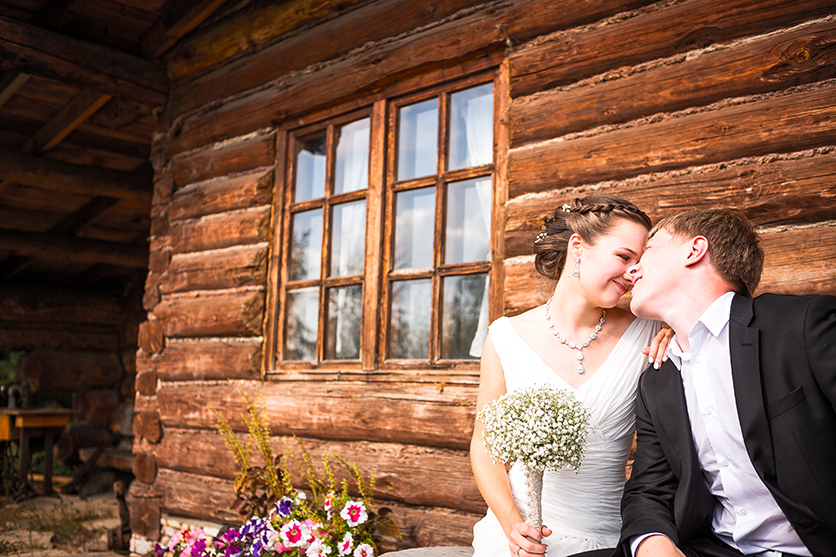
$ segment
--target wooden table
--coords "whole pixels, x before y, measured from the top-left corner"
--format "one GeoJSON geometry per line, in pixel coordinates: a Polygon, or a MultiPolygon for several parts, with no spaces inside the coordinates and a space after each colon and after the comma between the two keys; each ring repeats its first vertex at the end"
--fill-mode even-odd
{"type": "Polygon", "coordinates": [[[52,494],[52,470],[53,446],[55,435],[60,434],[64,427],[70,422],[71,410],[67,409],[47,409],[28,408],[24,409],[0,409],[0,441],[19,441],[18,459],[19,463],[18,482],[21,489],[28,487],[28,475],[31,465],[30,437],[45,437],[44,484],[44,494],[52,494]]]}

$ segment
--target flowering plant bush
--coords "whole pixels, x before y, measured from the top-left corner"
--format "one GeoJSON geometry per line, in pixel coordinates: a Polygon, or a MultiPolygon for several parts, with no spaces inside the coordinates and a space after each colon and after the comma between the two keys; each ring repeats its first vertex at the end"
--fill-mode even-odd
{"type": "Polygon", "coordinates": [[[479,411],[478,418],[485,426],[483,440],[486,449],[493,459],[508,464],[518,461],[530,468],[539,470],[560,468],[568,466],[577,471],[585,454],[587,434],[591,431],[589,410],[569,391],[556,389],[547,385],[535,386],[510,392],[487,404],[479,411]]]}
{"type": "Polygon", "coordinates": [[[247,444],[243,445],[227,422],[216,413],[219,429],[239,468],[234,485],[237,498],[233,506],[246,521],[239,529],[229,529],[214,539],[201,530],[184,530],[176,533],[165,546],[156,545],[157,557],[374,557],[377,553],[376,540],[385,535],[400,537],[397,526],[386,508],[373,512],[373,477],[366,483],[358,467],[334,455],[322,455],[323,476],[317,474],[311,459],[301,442],[297,441],[301,456],[297,455],[288,444],[286,448],[302,471],[306,492],[293,487],[289,471],[279,467],[282,455],[274,456],[263,398],[256,405],[245,396],[249,413],[244,418],[250,433],[247,444]],[[356,486],[354,498],[350,493],[348,479],[342,479],[340,490],[335,487],[335,478],[330,462],[331,457],[343,465],[356,486]],[[259,466],[252,462],[252,448],[257,451],[264,465],[259,466]]]}

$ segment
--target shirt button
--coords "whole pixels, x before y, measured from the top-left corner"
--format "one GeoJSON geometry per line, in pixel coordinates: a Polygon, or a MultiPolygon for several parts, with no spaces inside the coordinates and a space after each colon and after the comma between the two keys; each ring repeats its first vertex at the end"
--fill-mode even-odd
{"type": "Polygon", "coordinates": [[[697,363],[701,363],[702,359],[700,356],[696,356],[694,360],[696,364],[697,363]]]}
{"type": "MultiPolygon", "coordinates": [[[[722,466],[726,467],[730,464],[728,460],[727,459],[723,459],[721,462],[722,466]]],[[[745,509],[741,511],[743,515],[744,514],[745,514],[745,509]]]]}
{"type": "Polygon", "coordinates": [[[713,413],[713,409],[710,407],[708,407],[705,412],[706,412],[707,415],[711,415],[713,413]]]}
{"type": "Polygon", "coordinates": [[[746,515],[748,511],[744,508],[743,508],[739,510],[739,514],[744,516],[746,515]]]}

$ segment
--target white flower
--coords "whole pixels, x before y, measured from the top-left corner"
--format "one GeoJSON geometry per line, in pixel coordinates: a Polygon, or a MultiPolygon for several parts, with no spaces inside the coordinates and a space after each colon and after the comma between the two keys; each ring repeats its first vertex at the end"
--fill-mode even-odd
{"type": "Polygon", "coordinates": [[[371,545],[367,544],[361,544],[354,550],[353,557],[374,557],[374,551],[371,545]]]}
{"type": "Polygon", "coordinates": [[[347,522],[350,527],[354,527],[364,523],[368,518],[368,517],[364,503],[360,501],[356,502],[349,499],[339,515],[347,522]]]}
{"type": "Polygon", "coordinates": [[[321,539],[317,538],[312,542],[308,548],[305,553],[307,557],[325,557],[332,552],[331,548],[326,545],[321,539]]]}
{"type": "Polygon", "coordinates": [[[350,554],[352,550],[353,538],[352,534],[349,532],[347,532],[342,540],[337,545],[340,557],[350,554]]]}
{"type": "Polygon", "coordinates": [[[310,530],[307,525],[296,520],[290,520],[281,527],[280,534],[283,544],[287,547],[301,547],[305,545],[310,536],[310,530]]]}

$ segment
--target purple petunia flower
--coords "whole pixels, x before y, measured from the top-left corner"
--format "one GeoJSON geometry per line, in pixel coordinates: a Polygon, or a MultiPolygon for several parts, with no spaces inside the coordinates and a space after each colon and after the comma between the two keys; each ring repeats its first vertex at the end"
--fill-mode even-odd
{"type": "Polygon", "coordinates": [[[292,500],[286,497],[282,497],[280,501],[277,504],[277,511],[280,516],[290,516],[292,512],[292,500]]]}

